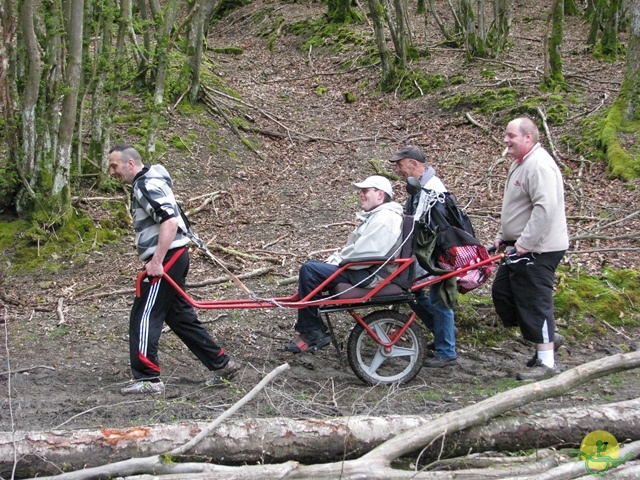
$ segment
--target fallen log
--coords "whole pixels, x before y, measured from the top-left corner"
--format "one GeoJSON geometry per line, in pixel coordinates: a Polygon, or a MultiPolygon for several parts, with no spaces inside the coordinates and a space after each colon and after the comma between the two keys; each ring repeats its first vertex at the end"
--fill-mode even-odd
{"type": "Polygon", "coordinates": [[[437,459],[463,456],[473,452],[485,452],[489,451],[512,452],[544,448],[577,447],[588,433],[598,430],[604,430],[610,433],[620,441],[640,441],[640,397],[632,400],[602,405],[587,405],[556,410],[548,410],[528,415],[524,413],[502,417],[484,425],[464,430],[437,441],[421,452],[421,462],[430,462],[437,459]]]}
{"type": "MultiPolygon", "coordinates": [[[[449,412],[434,419],[425,426],[419,426],[398,434],[357,458],[348,459],[346,455],[351,445],[343,441],[344,455],[336,462],[304,466],[294,461],[271,466],[288,478],[369,478],[407,478],[406,471],[391,466],[393,462],[409,455],[411,459],[424,447],[465,429],[479,427],[515,408],[536,401],[565,394],[579,385],[611,373],[637,368],[640,364],[640,351],[606,357],[571,369],[553,378],[516,388],[456,411],[449,412]]],[[[89,468],[59,475],[60,479],[73,480],[142,474],[168,474],[209,471],[224,469],[226,478],[259,478],[265,467],[260,457],[253,459],[254,467],[224,467],[220,465],[191,464],[174,463],[185,459],[185,454],[201,456],[205,432],[201,431],[186,445],[164,453],[112,463],[98,467],[89,468]]],[[[264,438],[290,437],[289,432],[276,432],[272,430],[264,438]]],[[[226,463],[228,458],[213,457],[199,459],[226,463]]],[[[329,437],[328,444],[337,444],[335,435],[329,437]]],[[[413,472],[417,478],[426,478],[421,473],[413,472]]],[[[205,433],[212,433],[215,429],[210,425],[205,433]]],[[[263,439],[256,439],[259,446],[264,447],[263,439]]],[[[291,442],[294,448],[300,448],[295,439],[291,442]]],[[[505,478],[512,478],[516,474],[507,472],[505,478]]],[[[529,475],[520,468],[518,475],[529,475]]],[[[237,404],[222,416],[237,409],[237,404]]],[[[543,471],[538,468],[531,478],[543,471]]],[[[115,445],[121,439],[115,434],[115,445]]],[[[15,459],[19,456],[15,451],[11,458],[15,459]]],[[[578,444],[580,437],[572,442],[578,444]]],[[[472,478],[487,478],[480,475],[472,478]]],[[[556,418],[558,412],[551,412],[556,418]]]]}
{"type": "MultiPolygon", "coordinates": [[[[230,464],[255,463],[257,458],[264,463],[276,463],[294,460],[303,463],[323,463],[356,458],[394,436],[415,427],[427,427],[435,416],[390,416],[380,417],[358,416],[326,419],[265,418],[227,421],[203,440],[188,457],[213,459],[220,463],[230,464]]],[[[500,418],[488,424],[445,437],[445,446],[437,442],[420,454],[421,463],[468,454],[472,452],[529,450],[549,446],[577,446],[589,431],[606,430],[620,440],[640,440],[640,398],[628,401],[598,406],[589,405],[500,418]]],[[[207,426],[204,422],[118,429],[82,430],[39,432],[17,432],[14,440],[9,433],[0,433],[0,475],[6,477],[13,463],[13,439],[17,449],[19,477],[56,473],[54,465],[66,465],[72,470],[130,458],[163,453],[185,443],[207,426]]]]}
{"type": "MultiPolygon", "coordinates": [[[[189,456],[195,458],[208,458],[224,464],[255,463],[257,458],[266,463],[281,462],[293,458],[304,463],[336,461],[346,454],[351,458],[365,453],[397,433],[428,424],[430,417],[399,416],[395,417],[347,417],[321,420],[317,419],[268,418],[227,421],[199,443],[189,456]]],[[[0,433],[0,475],[8,478],[13,464],[13,446],[15,441],[16,455],[20,460],[17,465],[19,477],[61,473],[55,465],[64,465],[70,470],[92,467],[136,457],[161,454],[185,443],[205,428],[207,422],[198,422],[115,429],[55,431],[45,432],[16,432],[15,440],[10,433],[0,433]]]]}

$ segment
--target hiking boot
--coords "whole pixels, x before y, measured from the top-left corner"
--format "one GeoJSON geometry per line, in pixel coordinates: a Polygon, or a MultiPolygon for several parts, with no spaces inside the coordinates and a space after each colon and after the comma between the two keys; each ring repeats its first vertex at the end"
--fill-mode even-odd
{"type": "MultiPolygon", "coordinates": [[[[557,352],[559,348],[563,345],[565,341],[565,337],[555,332],[554,337],[554,352],[557,352]]],[[[535,366],[536,362],[538,358],[537,355],[537,350],[534,354],[532,358],[527,361],[526,366],[531,368],[531,367],[535,366]]]]}
{"type": "Polygon", "coordinates": [[[161,395],[164,393],[165,389],[164,383],[161,381],[154,382],[141,380],[133,383],[121,389],[121,394],[125,395],[134,394],[140,394],[161,395]]]}
{"type": "Polygon", "coordinates": [[[543,364],[540,359],[536,358],[536,363],[532,366],[530,371],[526,372],[521,372],[516,374],[516,379],[523,381],[534,381],[543,380],[554,376],[560,372],[557,365],[551,368],[543,364]]]}
{"type": "Polygon", "coordinates": [[[317,351],[330,343],[332,339],[330,335],[320,330],[315,330],[313,331],[299,334],[288,343],[285,346],[285,350],[294,353],[305,353],[317,351]]]}
{"type": "Polygon", "coordinates": [[[210,387],[227,385],[231,379],[233,379],[241,368],[240,364],[231,359],[230,359],[225,367],[214,371],[210,379],[205,382],[206,386],[210,387]]]}
{"type": "Polygon", "coordinates": [[[437,357],[427,359],[423,362],[423,366],[429,368],[441,368],[446,367],[453,366],[457,365],[457,358],[453,358],[445,359],[437,357]]]}

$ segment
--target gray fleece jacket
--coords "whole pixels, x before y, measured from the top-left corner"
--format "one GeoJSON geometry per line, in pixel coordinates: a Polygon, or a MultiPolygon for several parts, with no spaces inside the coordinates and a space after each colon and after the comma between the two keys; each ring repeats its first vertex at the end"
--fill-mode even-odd
{"type": "Polygon", "coordinates": [[[387,202],[368,212],[361,211],[356,214],[362,222],[350,235],[344,248],[327,259],[326,262],[337,265],[346,260],[355,261],[359,259],[375,257],[390,257],[393,253],[397,257],[396,251],[402,242],[402,232],[403,210],[402,206],[396,202],[387,202]]]}
{"type": "Polygon", "coordinates": [[[560,170],[548,152],[538,142],[521,162],[515,161],[510,166],[505,187],[501,220],[501,230],[497,238],[507,242],[517,242],[522,248],[537,253],[560,251],[567,250],[569,243],[565,212],[563,181],[560,170]]]}

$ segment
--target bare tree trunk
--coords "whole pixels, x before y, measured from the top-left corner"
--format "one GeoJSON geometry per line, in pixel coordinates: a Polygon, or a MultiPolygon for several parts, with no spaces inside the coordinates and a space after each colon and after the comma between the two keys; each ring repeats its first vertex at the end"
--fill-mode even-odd
{"type": "MultiPolygon", "coordinates": [[[[357,459],[305,467],[293,462],[271,466],[259,465],[255,467],[224,467],[212,465],[174,463],[172,456],[185,454],[200,446],[205,437],[202,431],[184,447],[179,447],[163,455],[154,455],[60,475],[59,480],[70,480],[96,478],[111,476],[134,475],[143,473],[183,475],[190,472],[214,472],[227,478],[265,478],[267,471],[282,478],[366,478],[370,479],[417,478],[454,478],[453,475],[436,476],[434,472],[422,473],[391,468],[392,462],[412,453],[418,452],[425,446],[463,430],[484,425],[491,419],[528,403],[562,395],[578,386],[608,374],[640,367],[640,351],[610,356],[576,367],[550,379],[522,386],[489,398],[471,406],[444,414],[430,422],[428,426],[414,428],[395,436],[357,459]]],[[[532,478],[539,478],[541,466],[503,469],[501,477],[491,469],[492,478],[505,478],[528,474],[532,478]]],[[[489,472],[480,470],[464,478],[487,478],[489,472]]],[[[584,468],[584,464],[569,458],[570,468],[584,468]]],[[[116,444],[124,437],[115,432],[111,438],[111,443],[116,444]]],[[[548,470],[560,457],[553,457],[551,463],[544,463],[544,470],[548,470]]],[[[640,442],[631,445],[635,453],[640,452],[640,442]]],[[[213,432],[213,424],[206,431],[213,432]]],[[[137,437],[144,437],[144,431],[137,437]]],[[[637,427],[630,432],[638,432],[637,427]]],[[[262,463],[260,459],[256,459],[256,463],[262,463]]]]}
{"type": "MultiPolygon", "coordinates": [[[[89,140],[88,156],[99,169],[99,184],[103,183],[106,178],[105,145],[108,121],[106,117],[109,101],[108,90],[114,86],[106,83],[112,83],[115,78],[114,73],[118,70],[116,66],[121,59],[115,55],[113,43],[113,26],[116,9],[116,5],[106,4],[96,4],[95,15],[99,20],[95,33],[90,34],[99,39],[93,55],[85,55],[93,60],[92,76],[84,81],[91,86],[86,89],[85,97],[90,95],[91,101],[90,129],[91,133],[89,140]]],[[[82,164],[82,156],[78,155],[79,172],[82,164]]],[[[80,136],[83,129],[81,122],[78,129],[80,136]]]]}
{"type": "MultiPolygon", "coordinates": [[[[394,435],[419,426],[426,427],[433,417],[399,416],[395,417],[349,417],[330,419],[306,419],[272,418],[227,421],[198,445],[198,454],[218,458],[224,458],[232,464],[253,463],[260,458],[269,463],[282,462],[292,459],[303,462],[323,462],[338,461],[346,454],[351,458],[365,453],[394,435]]],[[[114,429],[60,431],[48,432],[20,432],[17,441],[20,477],[56,473],[55,465],[66,465],[71,469],[79,469],[146,455],[159,454],[172,450],[190,440],[196,432],[201,432],[207,424],[200,422],[195,423],[114,429]]],[[[0,437],[0,475],[7,477],[13,463],[13,445],[11,433],[1,432],[0,437]]]]}
{"type": "Polygon", "coordinates": [[[639,84],[640,76],[640,0],[633,0],[630,6],[630,19],[627,62],[625,73],[619,93],[610,109],[598,140],[606,155],[612,175],[625,179],[634,179],[640,177],[640,163],[637,152],[624,146],[620,139],[620,132],[624,131],[627,135],[632,132],[638,134],[637,120],[640,116],[640,88],[639,84]]]}
{"type": "Polygon", "coordinates": [[[120,91],[121,77],[119,73],[123,59],[123,55],[126,36],[131,26],[132,0],[121,0],[117,40],[116,39],[115,55],[112,60],[114,67],[111,72],[111,79],[109,83],[109,98],[108,105],[105,111],[104,118],[105,122],[100,164],[102,175],[100,180],[107,180],[108,160],[108,153],[111,135],[112,121],[120,91]]]}
{"type": "Polygon", "coordinates": [[[591,25],[589,33],[587,38],[586,43],[593,48],[596,46],[598,39],[598,34],[600,29],[602,16],[602,9],[601,4],[606,0],[590,0],[587,4],[587,8],[584,16],[591,18],[591,25]]]}
{"type": "Polygon", "coordinates": [[[75,131],[78,95],[82,77],[82,63],[84,12],[84,0],[72,0],[69,4],[67,23],[67,58],[64,81],[66,88],[62,104],[61,115],[58,134],[57,151],[55,156],[56,162],[54,168],[53,184],[51,188],[51,194],[59,199],[59,207],[62,214],[66,216],[71,204],[71,199],[69,183],[69,177],[73,137],[75,131]]]}
{"type": "Polygon", "coordinates": [[[640,351],[632,353],[607,357],[576,367],[550,379],[519,387],[482,401],[477,404],[459,411],[451,412],[440,417],[426,430],[415,429],[395,437],[391,440],[362,457],[362,461],[369,461],[384,465],[406,454],[419,449],[435,440],[445,433],[449,434],[467,428],[483,424],[490,418],[503,414],[515,407],[545,398],[555,397],[569,391],[578,385],[615,372],[640,367],[640,351]]]}
{"type": "Polygon", "coordinates": [[[23,184],[22,195],[17,196],[16,209],[20,215],[31,208],[27,204],[27,197],[29,203],[35,201],[36,195],[33,189],[36,179],[36,145],[37,141],[36,128],[36,109],[40,86],[40,73],[42,66],[42,62],[35,30],[34,20],[35,14],[33,0],[24,0],[21,6],[19,19],[21,36],[17,39],[24,47],[25,54],[21,61],[27,74],[24,83],[24,89],[21,94],[21,108],[22,118],[21,127],[22,135],[21,142],[22,148],[18,156],[17,169],[23,184]]]}
{"type": "Polygon", "coordinates": [[[436,9],[435,0],[429,0],[429,9],[426,13],[427,16],[430,12],[432,14],[436,23],[440,29],[443,35],[448,42],[455,42],[454,34],[449,30],[444,22],[438,14],[436,9]]]}
{"type": "Polygon", "coordinates": [[[386,19],[386,9],[383,0],[367,0],[374,32],[376,44],[380,56],[382,69],[381,87],[385,91],[394,86],[396,76],[394,67],[392,65],[390,53],[386,44],[383,19],[386,19]]]}
{"type": "Polygon", "coordinates": [[[552,85],[560,84],[564,82],[562,57],[562,48],[564,36],[564,0],[554,0],[551,13],[552,17],[552,25],[549,45],[550,79],[552,85]]]}
{"type": "Polygon", "coordinates": [[[156,27],[156,39],[155,62],[157,66],[157,71],[153,104],[147,138],[147,151],[152,155],[155,151],[155,140],[159,119],[164,103],[164,91],[169,59],[168,56],[171,45],[171,29],[174,24],[179,7],[179,2],[176,0],[170,0],[164,7],[162,13],[153,0],[149,3],[156,6],[151,8],[154,15],[154,20],[156,27]]]}
{"type": "MultiPolygon", "coordinates": [[[[214,458],[223,458],[231,464],[255,463],[257,459],[269,463],[279,463],[293,460],[304,463],[337,462],[344,458],[356,458],[396,435],[414,428],[428,428],[437,416],[388,416],[384,417],[345,417],[330,419],[306,419],[270,418],[228,421],[198,445],[198,454],[214,458]]],[[[519,415],[500,418],[488,424],[443,437],[419,454],[421,463],[435,461],[440,458],[463,457],[470,453],[493,451],[513,452],[523,450],[578,445],[588,432],[605,429],[619,439],[640,440],[640,399],[606,405],[591,405],[546,411],[531,415],[519,415]]],[[[20,432],[15,440],[9,433],[0,433],[0,475],[6,476],[13,463],[13,439],[17,442],[17,455],[21,458],[18,471],[20,476],[55,473],[54,465],[65,465],[72,469],[85,468],[145,455],[160,454],[178,447],[207,426],[203,422],[122,429],[81,430],[46,432],[20,432]]]]}
{"type": "Polygon", "coordinates": [[[493,0],[494,16],[494,30],[489,34],[491,39],[491,52],[494,57],[503,52],[508,43],[508,39],[512,22],[513,14],[513,0],[493,0]]]}
{"type": "Polygon", "coordinates": [[[603,19],[603,29],[601,43],[601,50],[603,55],[608,56],[610,55],[614,57],[619,54],[621,45],[618,37],[620,25],[620,18],[622,14],[622,0],[609,0],[609,4],[603,19]]]}
{"type": "Polygon", "coordinates": [[[17,123],[16,107],[16,94],[15,83],[11,80],[16,78],[17,56],[17,21],[12,0],[0,0],[0,26],[2,34],[0,49],[0,109],[4,123],[5,134],[2,139],[6,142],[5,173],[0,190],[0,209],[10,207],[14,202],[16,195],[20,189],[22,180],[18,171],[18,161],[20,157],[19,130],[17,123]]]}
{"type": "Polygon", "coordinates": [[[640,120],[640,0],[631,0],[629,7],[630,19],[627,53],[627,62],[621,92],[625,92],[625,101],[623,106],[624,120],[630,122],[640,120]]]}
{"type": "Polygon", "coordinates": [[[188,38],[187,55],[189,59],[190,71],[190,87],[189,97],[191,102],[195,103],[200,96],[200,71],[203,52],[203,47],[206,40],[207,24],[215,6],[215,0],[205,0],[194,6],[197,10],[193,15],[189,25],[188,38]]]}
{"type": "Polygon", "coordinates": [[[396,53],[397,63],[398,68],[402,70],[406,69],[407,61],[407,52],[408,26],[405,20],[406,15],[403,0],[393,0],[393,10],[395,13],[395,19],[392,13],[390,2],[385,2],[385,7],[387,23],[389,28],[396,53]]]}
{"type": "MultiPolygon", "coordinates": [[[[135,0],[135,4],[137,7],[141,22],[142,27],[143,47],[140,51],[144,52],[139,56],[138,73],[136,81],[141,87],[147,83],[146,78],[149,77],[152,83],[155,76],[153,72],[148,72],[150,65],[149,57],[151,50],[151,38],[152,34],[151,29],[146,2],[145,0],[135,0]]],[[[137,35],[133,28],[133,24],[129,24],[129,28],[131,41],[137,44],[137,35]]],[[[133,18],[132,14],[129,18],[133,18]]]]}
{"type": "Polygon", "coordinates": [[[357,11],[352,8],[352,0],[330,0],[326,3],[328,4],[327,13],[327,18],[329,22],[335,23],[346,24],[358,19],[360,17],[357,11]]]}
{"type": "MultiPolygon", "coordinates": [[[[459,0],[459,4],[458,17],[460,22],[466,50],[468,58],[477,57],[485,57],[487,53],[486,33],[477,27],[484,24],[482,20],[485,12],[475,11],[471,0],[459,0]]],[[[484,2],[478,1],[478,9],[484,9],[484,2]]]]}

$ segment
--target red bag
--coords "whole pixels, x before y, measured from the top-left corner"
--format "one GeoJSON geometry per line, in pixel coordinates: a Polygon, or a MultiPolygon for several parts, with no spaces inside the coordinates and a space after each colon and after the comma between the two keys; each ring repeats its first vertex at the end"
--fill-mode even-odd
{"type": "MultiPolygon", "coordinates": [[[[451,246],[441,252],[437,259],[438,266],[445,270],[451,271],[469,266],[490,258],[487,249],[482,245],[459,245],[457,246],[451,246]]],[[[482,285],[488,280],[494,268],[494,264],[488,264],[478,268],[466,271],[457,277],[457,290],[461,293],[466,293],[482,285]]]]}

